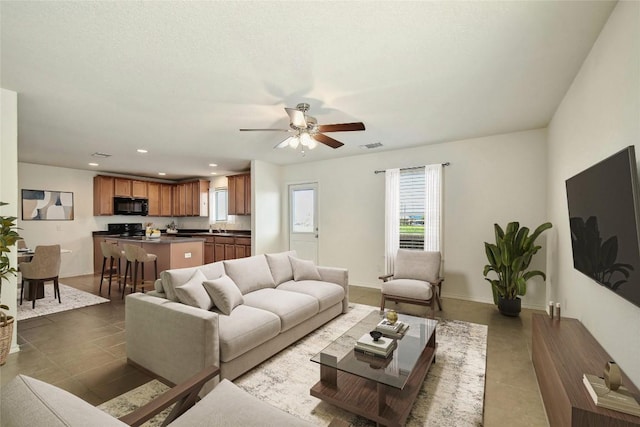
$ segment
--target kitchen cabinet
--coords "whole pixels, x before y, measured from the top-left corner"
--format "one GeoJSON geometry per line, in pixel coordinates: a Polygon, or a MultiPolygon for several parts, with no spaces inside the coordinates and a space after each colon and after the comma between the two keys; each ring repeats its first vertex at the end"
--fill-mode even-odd
{"type": "Polygon", "coordinates": [[[208,199],[209,181],[203,180],[199,180],[175,184],[174,199],[174,216],[199,216],[208,217],[209,213],[208,206],[208,199]]]}
{"type": "Polygon", "coordinates": [[[160,184],[160,216],[173,216],[173,211],[172,207],[173,205],[173,192],[174,184],[160,184]]]}
{"type": "Polygon", "coordinates": [[[215,249],[215,243],[214,238],[212,235],[211,237],[207,237],[205,238],[204,247],[204,260],[205,264],[207,264],[215,262],[215,258],[214,253],[215,249]]]}
{"type": "Polygon", "coordinates": [[[251,237],[235,237],[235,241],[234,245],[235,249],[235,258],[242,258],[251,256],[251,237]]]}
{"type": "Polygon", "coordinates": [[[242,174],[240,175],[236,175],[228,176],[228,214],[233,215],[249,215],[251,212],[251,183],[250,174],[242,174]]]}
{"type": "Polygon", "coordinates": [[[114,196],[119,197],[148,198],[148,192],[147,188],[148,182],[146,181],[115,177],[114,180],[114,196]]]}
{"type": "Polygon", "coordinates": [[[247,257],[251,255],[251,237],[225,236],[215,236],[213,239],[213,256],[214,262],[247,257]]]}
{"type": "Polygon", "coordinates": [[[93,204],[94,202],[94,216],[109,215],[113,215],[114,181],[114,177],[98,175],[94,177],[93,204]]]}
{"type": "Polygon", "coordinates": [[[148,216],[161,216],[161,184],[153,182],[149,182],[147,185],[148,201],[148,216]]]}

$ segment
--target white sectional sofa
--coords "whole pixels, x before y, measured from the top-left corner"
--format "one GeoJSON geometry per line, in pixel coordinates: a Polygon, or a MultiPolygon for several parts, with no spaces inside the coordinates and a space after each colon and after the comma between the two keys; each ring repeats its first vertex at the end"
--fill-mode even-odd
{"type": "MultiPolygon", "coordinates": [[[[310,261],[301,260],[291,251],[213,263],[197,267],[163,271],[156,282],[154,291],[144,294],[139,293],[127,295],[125,317],[127,357],[130,362],[176,384],[181,382],[208,366],[215,365],[221,368],[221,378],[232,380],[347,310],[348,304],[348,273],[347,269],[316,266],[310,261]]],[[[204,388],[208,392],[216,382],[212,382],[204,388]]]]}

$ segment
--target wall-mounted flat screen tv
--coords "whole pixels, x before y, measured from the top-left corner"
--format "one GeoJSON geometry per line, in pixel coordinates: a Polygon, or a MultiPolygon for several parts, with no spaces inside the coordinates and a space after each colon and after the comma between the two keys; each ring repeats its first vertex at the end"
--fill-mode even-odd
{"type": "Polygon", "coordinates": [[[634,146],[629,146],[569,179],[566,183],[574,267],[600,284],[636,305],[640,307],[640,240],[638,232],[638,178],[634,146]]]}

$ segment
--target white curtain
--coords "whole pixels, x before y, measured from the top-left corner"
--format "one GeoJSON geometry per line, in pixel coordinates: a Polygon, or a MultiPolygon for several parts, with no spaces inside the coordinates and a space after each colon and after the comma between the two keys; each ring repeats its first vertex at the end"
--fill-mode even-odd
{"type": "Polygon", "coordinates": [[[399,191],[400,169],[387,169],[385,172],[385,181],[386,185],[385,190],[385,248],[386,274],[392,274],[394,271],[394,262],[397,250],[399,247],[399,223],[400,205],[399,201],[400,197],[399,191]]]}
{"type": "Polygon", "coordinates": [[[425,222],[424,251],[439,251],[443,254],[442,243],[442,184],[443,168],[442,164],[425,165],[425,222]]]}

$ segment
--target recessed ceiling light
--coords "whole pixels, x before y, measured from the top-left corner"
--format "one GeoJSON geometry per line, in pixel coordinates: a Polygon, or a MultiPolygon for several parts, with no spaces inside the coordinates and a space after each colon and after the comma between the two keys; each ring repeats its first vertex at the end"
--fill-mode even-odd
{"type": "Polygon", "coordinates": [[[140,153],[146,153],[149,151],[145,149],[137,149],[137,152],[140,153]]]}
{"type": "Polygon", "coordinates": [[[98,166],[100,165],[97,163],[96,163],[90,162],[92,163],[87,163],[91,166],[95,166],[93,167],[98,166]]]}
{"type": "Polygon", "coordinates": [[[217,175],[217,173],[216,172],[212,172],[209,174],[213,175],[217,175]]]}
{"type": "Polygon", "coordinates": [[[214,163],[210,163],[209,166],[211,167],[215,167],[218,165],[214,163]]]}
{"type": "Polygon", "coordinates": [[[166,174],[167,173],[161,172],[159,172],[158,175],[165,176],[166,174]]]}

